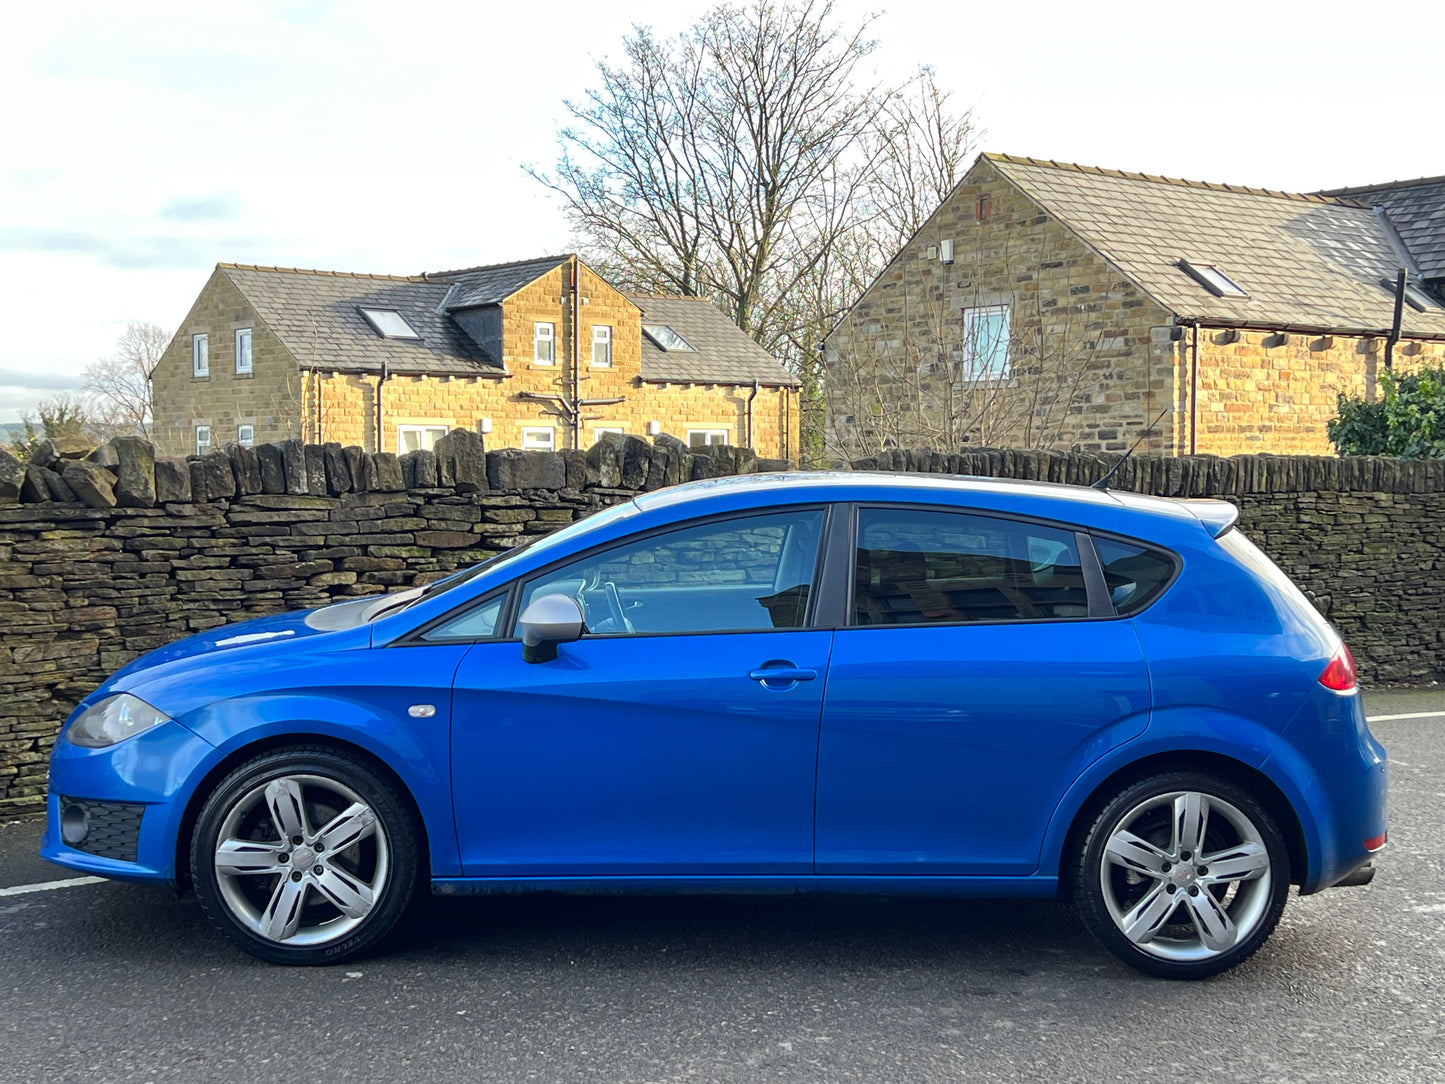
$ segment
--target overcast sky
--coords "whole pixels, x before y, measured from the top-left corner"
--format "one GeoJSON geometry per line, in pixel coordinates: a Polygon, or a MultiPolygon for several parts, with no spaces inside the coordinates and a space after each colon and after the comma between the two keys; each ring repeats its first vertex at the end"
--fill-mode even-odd
{"type": "MultiPolygon", "coordinates": [[[[598,58],[619,56],[621,37],[633,22],[675,35],[707,9],[705,0],[511,4],[305,0],[52,3],[8,10],[0,78],[0,422],[15,420],[44,396],[78,386],[85,365],[109,353],[129,319],[176,327],[217,261],[406,274],[566,251],[569,236],[558,205],[521,168],[552,163],[564,98],[581,96],[598,58]]],[[[1190,178],[1303,190],[1445,174],[1445,142],[1439,138],[1439,82],[1445,4],[1412,0],[1383,7],[1284,2],[1099,4],[1037,0],[1007,4],[894,0],[873,23],[878,73],[894,81],[927,63],[984,130],[981,149],[1190,178]]],[[[837,18],[855,23],[876,5],[838,0],[837,18]]]]}

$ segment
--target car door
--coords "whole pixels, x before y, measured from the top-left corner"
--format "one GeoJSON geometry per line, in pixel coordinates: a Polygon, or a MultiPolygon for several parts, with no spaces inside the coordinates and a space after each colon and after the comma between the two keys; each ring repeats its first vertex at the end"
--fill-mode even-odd
{"type": "Polygon", "coordinates": [[[957,510],[863,506],[856,511],[852,613],[835,637],[820,740],[817,816],[817,872],[825,874],[1025,875],[1038,867],[1042,835],[1059,798],[1081,768],[1110,747],[1139,733],[1146,722],[1150,690],[1140,644],[1129,621],[1115,618],[1100,588],[1091,592],[1086,581],[1088,539],[1068,528],[957,510]]]}
{"type": "Polygon", "coordinates": [[[576,642],[559,644],[555,660],[528,663],[515,639],[478,642],[463,659],[454,684],[452,749],[455,811],[463,866],[468,876],[701,876],[811,873],[818,730],[832,631],[809,628],[826,510],[815,507],[716,518],[623,541],[533,574],[515,587],[517,613],[543,595],[562,592],[578,600],[588,631],[576,642]]]}

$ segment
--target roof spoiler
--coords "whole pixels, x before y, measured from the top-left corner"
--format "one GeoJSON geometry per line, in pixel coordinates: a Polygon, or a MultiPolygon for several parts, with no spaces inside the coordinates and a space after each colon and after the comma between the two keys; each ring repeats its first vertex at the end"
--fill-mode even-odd
{"type": "Polygon", "coordinates": [[[1239,514],[1239,508],[1227,501],[1216,499],[1187,499],[1180,502],[1186,506],[1212,536],[1218,538],[1236,526],[1239,514]]]}

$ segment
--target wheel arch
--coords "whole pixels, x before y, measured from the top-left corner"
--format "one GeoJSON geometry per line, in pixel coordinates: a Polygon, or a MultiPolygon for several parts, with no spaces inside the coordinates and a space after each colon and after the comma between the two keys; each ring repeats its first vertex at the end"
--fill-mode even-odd
{"type": "Polygon", "coordinates": [[[418,830],[417,844],[419,848],[417,863],[418,877],[429,880],[431,876],[431,847],[428,824],[410,787],[396,771],[364,746],[327,734],[304,732],[292,732],[263,736],[230,751],[211,767],[191,792],[176,835],[175,867],[175,888],[179,894],[191,887],[191,845],[196,823],[207,799],[226,776],[240,764],[272,751],[293,746],[320,748],[356,758],[391,785],[412,816],[418,830]]]}
{"type": "Polygon", "coordinates": [[[1202,750],[1171,750],[1154,753],[1121,766],[1096,784],[1074,812],[1060,848],[1054,856],[1061,897],[1067,898],[1072,892],[1072,860],[1093,822],[1111,798],[1125,788],[1147,777],[1170,771],[1205,772],[1240,787],[1256,798],[1278,825],[1284,837],[1290,865],[1290,883],[1301,884],[1308,872],[1308,849],[1302,824],[1292,804],[1278,785],[1265,773],[1225,754],[1202,750]]]}

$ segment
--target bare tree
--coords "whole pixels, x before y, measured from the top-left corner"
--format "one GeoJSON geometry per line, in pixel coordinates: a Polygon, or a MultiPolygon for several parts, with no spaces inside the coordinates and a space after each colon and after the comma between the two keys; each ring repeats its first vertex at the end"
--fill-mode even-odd
{"type": "Polygon", "coordinates": [[[150,436],[152,419],[151,375],[170,342],[171,334],[154,324],[132,321],[118,340],[115,353],[86,368],[84,389],[89,397],[89,429],[104,438],[121,435],[150,436]]]}
{"type": "Polygon", "coordinates": [[[818,350],[823,336],[902,241],[952,187],[971,140],[971,117],[953,113],[928,69],[902,91],[883,87],[862,68],[877,44],[867,37],[872,18],[841,26],[829,0],[755,0],[747,6],[722,3],[678,39],[661,40],[640,26],[625,38],[622,64],[598,63],[599,84],[580,101],[566,103],[573,123],[559,134],[560,155],[552,172],[528,171],[561,196],[583,252],[609,277],[627,288],[710,297],[743,329],[801,374],[807,387],[821,387],[818,350]]]}

